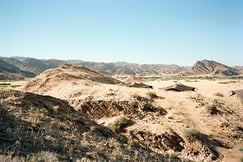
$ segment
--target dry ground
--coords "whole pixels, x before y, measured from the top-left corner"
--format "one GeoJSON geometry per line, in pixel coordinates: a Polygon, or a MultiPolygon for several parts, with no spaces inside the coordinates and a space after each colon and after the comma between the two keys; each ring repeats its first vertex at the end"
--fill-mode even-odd
{"type": "Polygon", "coordinates": [[[231,161],[240,162],[243,158],[243,110],[242,101],[235,96],[229,96],[229,91],[243,88],[243,81],[237,81],[232,83],[227,80],[181,80],[178,82],[191,86],[197,87],[198,91],[194,92],[189,91],[185,92],[176,92],[166,91],[159,89],[175,83],[172,80],[166,81],[159,80],[146,82],[145,83],[153,86],[153,89],[135,88],[127,87],[121,84],[109,84],[99,83],[88,80],[73,79],[75,80],[67,80],[56,82],[50,82],[44,86],[44,89],[36,89],[32,87],[28,89],[21,87],[15,88],[44,95],[48,95],[68,101],[75,109],[84,113],[98,123],[108,126],[113,122],[115,116],[124,116],[134,121],[127,128],[119,133],[161,154],[169,153],[182,158],[194,161],[231,161]],[[99,109],[110,107],[104,115],[101,110],[96,113],[98,107],[99,109]],[[130,109],[132,109],[137,106],[136,116],[132,115],[130,109]],[[158,97],[151,97],[150,93],[156,94],[158,97]]]}

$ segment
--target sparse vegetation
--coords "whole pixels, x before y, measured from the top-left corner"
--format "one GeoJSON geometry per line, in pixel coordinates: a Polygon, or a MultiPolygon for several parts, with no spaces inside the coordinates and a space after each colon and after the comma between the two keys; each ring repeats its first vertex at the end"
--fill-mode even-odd
{"type": "Polygon", "coordinates": [[[207,76],[206,75],[205,80],[209,80],[213,81],[217,79],[217,77],[213,76],[207,76]]]}
{"type": "Polygon", "coordinates": [[[0,86],[7,86],[11,85],[11,83],[0,83],[0,86]]]}
{"type": "Polygon", "coordinates": [[[184,148],[183,144],[184,142],[183,138],[179,135],[173,130],[169,128],[164,132],[160,134],[157,134],[153,133],[143,130],[134,130],[130,132],[132,139],[133,139],[145,146],[149,147],[150,149],[155,150],[159,149],[161,151],[174,150],[172,151],[178,152],[183,150],[184,148]]]}
{"type": "Polygon", "coordinates": [[[19,156],[20,157],[16,156],[14,157],[11,155],[1,155],[0,153],[0,161],[5,162],[27,162],[25,161],[32,162],[54,162],[63,161],[67,160],[67,158],[63,158],[57,154],[52,152],[46,151],[40,151],[42,152],[34,153],[33,154],[26,156],[28,157],[21,156],[23,157],[19,156]]]}
{"type": "Polygon", "coordinates": [[[146,93],[146,94],[151,100],[159,98],[159,96],[154,92],[150,91],[146,93]]]}
{"type": "Polygon", "coordinates": [[[185,82],[199,82],[199,80],[195,79],[196,80],[186,79],[185,82]]]}
{"type": "Polygon", "coordinates": [[[156,76],[151,76],[143,77],[145,76],[141,77],[138,77],[138,80],[145,81],[149,81],[162,80],[163,78],[164,77],[156,76]]]}
{"type": "Polygon", "coordinates": [[[224,97],[224,94],[223,94],[219,92],[218,92],[213,95],[219,97],[224,97]]]}
{"type": "Polygon", "coordinates": [[[233,80],[229,80],[231,81],[225,81],[217,82],[220,84],[231,84],[239,82],[240,81],[233,80]]]}
{"type": "Polygon", "coordinates": [[[113,122],[112,124],[111,122],[108,126],[108,128],[112,129],[114,132],[118,133],[123,132],[125,128],[129,126],[134,124],[134,122],[130,119],[124,116],[120,116],[116,118],[113,122]]]}
{"type": "Polygon", "coordinates": [[[208,136],[208,135],[202,133],[195,129],[191,129],[184,132],[184,135],[187,140],[191,145],[190,144],[188,148],[187,146],[187,151],[194,156],[199,156],[202,154],[206,153],[203,158],[202,160],[209,161],[217,160],[220,156],[220,154],[217,150],[216,147],[220,147],[229,149],[229,146],[221,141],[218,140],[208,136]]]}
{"type": "Polygon", "coordinates": [[[134,96],[132,100],[131,101],[127,101],[99,100],[100,101],[93,100],[89,97],[85,99],[82,103],[79,108],[79,111],[88,115],[89,118],[94,119],[101,119],[102,117],[106,117],[117,116],[122,114],[130,118],[135,118],[140,119],[144,118],[149,114],[159,115],[162,116],[166,114],[167,112],[163,108],[152,106],[151,100],[147,98],[139,96],[134,96]]]}
{"type": "Polygon", "coordinates": [[[0,83],[0,88],[5,88],[11,86],[11,84],[9,83],[0,83]]]}
{"type": "Polygon", "coordinates": [[[0,88],[17,88],[21,86],[22,85],[17,84],[13,84],[8,82],[3,82],[1,83],[0,84],[0,88]]]}
{"type": "Polygon", "coordinates": [[[217,108],[217,106],[212,104],[213,105],[207,105],[206,108],[207,112],[212,115],[218,115],[222,114],[222,111],[217,108]]]}
{"type": "Polygon", "coordinates": [[[91,132],[95,132],[97,130],[97,126],[91,126],[90,129],[91,132]]]}
{"type": "Polygon", "coordinates": [[[79,85],[79,83],[75,81],[73,81],[72,84],[74,86],[79,85]]]}
{"type": "Polygon", "coordinates": [[[22,86],[20,85],[11,85],[12,88],[16,88],[22,86]]]}
{"type": "Polygon", "coordinates": [[[134,140],[130,140],[127,146],[129,150],[133,150],[135,148],[139,147],[139,143],[138,142],[134,140]]]}
{"type": "Polygon", "coordinates": [[[204,141],[202,133],[201,134],[198,130],[194,129],[190,129],[192,130],[186,130],[184,133],[185,138],[190,142],[192,142],[196,140],[204,141]]]}
{"type": "Polygon", "coordinates": [[[210,102],[212,103],[207,103],[206,106],[206,111],[211,115],[216,115],[235,114],[235,112],[228,107],[231,106],[227,104],[224,100],[219,99],[215,99],[210,102]]]}

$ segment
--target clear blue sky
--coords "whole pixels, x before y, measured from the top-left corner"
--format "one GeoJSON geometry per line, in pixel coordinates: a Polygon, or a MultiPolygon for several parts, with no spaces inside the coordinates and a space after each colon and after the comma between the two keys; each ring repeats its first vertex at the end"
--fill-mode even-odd
{"type": "Polygon", "coordinates": [[[243,65],[243,0],[0,0],[0,56],[22,56],[38,58],[73,59],[79,59],[87,61],[112,62],[121,61],[136,63],[153,63],[187,65],[192,65],[195,61],[203,59],[214,60],[229,65],[243,65]]]}

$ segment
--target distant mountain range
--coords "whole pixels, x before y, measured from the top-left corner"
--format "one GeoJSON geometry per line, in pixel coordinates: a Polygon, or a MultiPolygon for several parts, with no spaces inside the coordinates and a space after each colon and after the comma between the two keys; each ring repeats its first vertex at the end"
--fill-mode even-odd
{"type": "Polygon", "coordinates": [[[149,75],[166,76],[170,75],[189,76],[199,75],[222,76],[230,76],[239,75],[243,74],[243,66],[232,67],[213,61],[206,60],[198,61],[192,66],[188,67],[175,65],[155,64],[137,64],[122,62],[106,63],[92,62],[88,62],[80,60],[59,60],[51,59],[47,60],[31,58],[21,57],[0,57],[0,80],[10,80],[28,78],[33,77],[39,74],[48,69],[55,68],[66,63],[77,64],[106,75],[133,75],[144,76],[149,75]]]}

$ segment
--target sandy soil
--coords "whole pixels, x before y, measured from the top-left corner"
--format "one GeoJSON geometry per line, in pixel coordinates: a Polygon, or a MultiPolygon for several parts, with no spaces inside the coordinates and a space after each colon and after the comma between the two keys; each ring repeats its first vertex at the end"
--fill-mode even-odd
{"type": "MultiPolygon", "coordinates": [[[[87,80],[70,80],[72,81],[52,82],[42,89],[34,91],[36,93],[53,96],[62,99],[67,100],[73,106],[77,105],[77,102],[81,102],[88,97],[91,97],[95,100],[103,100],[126,101],[131,100],[132,97],[137,95],[139,96],[148,97],[148,92],[155,92],[159,97],[158,99],[154,99],[153,104],[157,107],[165,109],[168,113],[163,116],[148,116],[140,120],[133,119],[137,122],[135,124],[127,128],[128,132],[132,130],[145,130],[155,134],[160,134],[171,128],[181,136],[184,137],[186,131],[194,129],[212,138],[221,142],[230,147],[215,146],[221,155],[218,161],[235,161],[240,162],[243,158],[243,152],[239,150],[243,148],[243,131],[238,132],[241,136],[236,139],[231,137],[235,133],[234,131],[236,127],[243,128],[243,108],[241,100],[235,96],[229,96],[229,92],[232,90],[243,89],[243,81],[238,81],[234,83],[220,84],[221,80],[205,80],[189,81],[181,80],[180,83],[195,87],[199,90],[195,92],[190,91],[182,92],[165,91],[160,89],[175,83],[173,80],[165,81],[155,81],[143,82],[153,86],[153,89],[136,88],[132,88],[117,84],[115,85],[98,83],[87,80]],[[219,115],[210,115],[207,110],[208,105],[209,106],[216,101],[221,106],[223,114],[219,115]],[[234,113],[226,113],[230,111],[234,113]],[[225,123],[228,126],[224,126],[225,123]]],[[[187,158],[189,157],[182,153],[180,156],[187,158]]],[[[193,160],[200,161],[200,159],[190,158],[193,160]]],[[[16,88],[20,89],[23,87],[18,87],[16,88]]]]}

